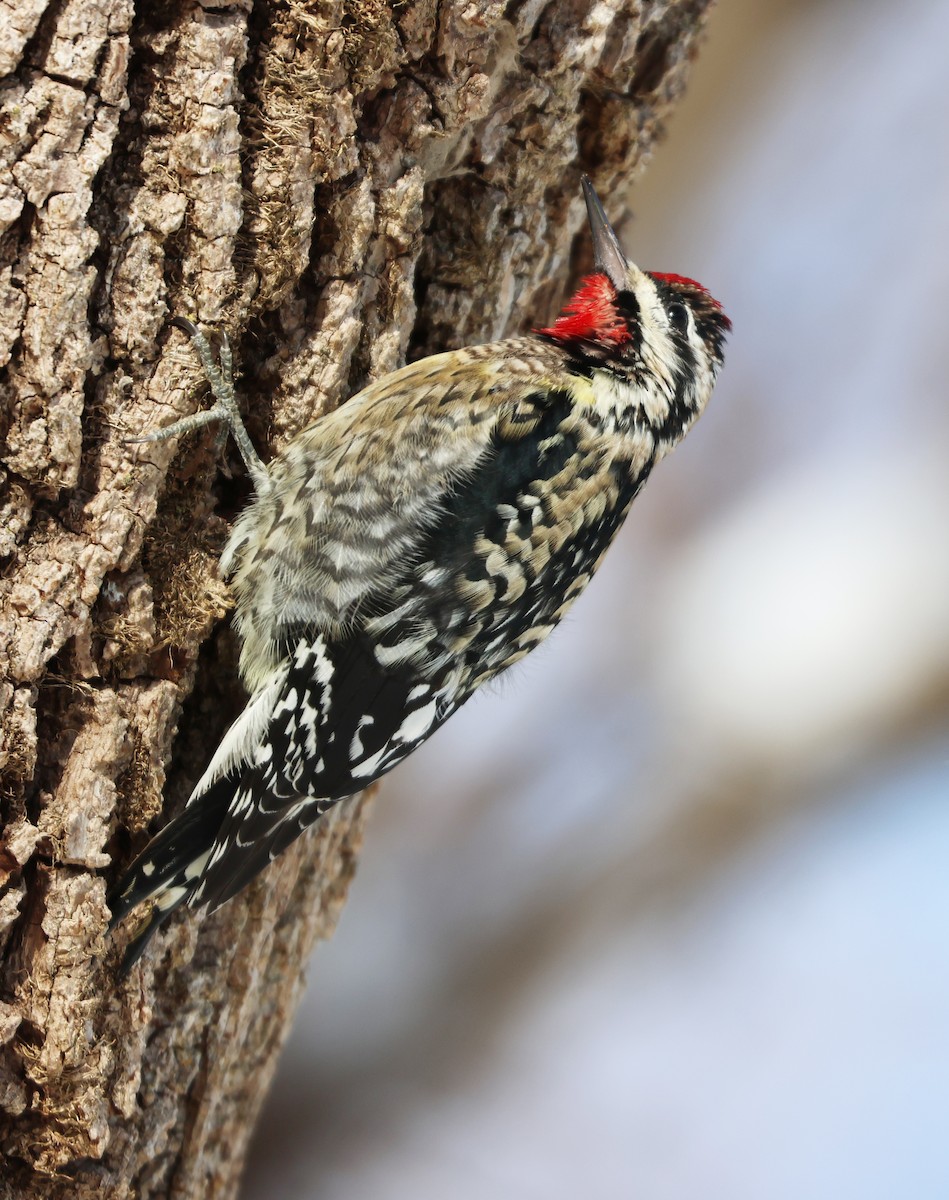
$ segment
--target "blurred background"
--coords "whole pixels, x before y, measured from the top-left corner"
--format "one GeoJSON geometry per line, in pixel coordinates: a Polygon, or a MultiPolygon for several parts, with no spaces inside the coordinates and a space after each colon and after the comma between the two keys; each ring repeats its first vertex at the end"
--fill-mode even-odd
{"type": "Polygon", "coordinates": [[[477,698],[385,783],[335,941],[316,950],[311,983],[256,1138],[243,1200],[465,1200],[640,1196],[645,1200],[870,1200],[949,1197],[949,343],[944,314],[949,278],[949,6],[942,0],[721,0],[670,135],[632,192],[624,241],[641,266],[697,276],[723,301],[736,326],[722,379],[703,421],[652,479],[600,574],[562,629],[495,691],[477,698]]]}

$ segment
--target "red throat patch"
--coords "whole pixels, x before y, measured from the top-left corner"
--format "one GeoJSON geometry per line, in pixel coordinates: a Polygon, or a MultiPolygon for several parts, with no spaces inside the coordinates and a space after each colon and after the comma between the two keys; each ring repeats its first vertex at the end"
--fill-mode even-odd
{"type": "Polygon", "coordinates": [[[618,312],[615,304],[616,290],[606,274],[594,274],[584,278],[579,289],[566,304],[553,326],[535,331],[561,342],[587,341],[616,346],[631,340],[631,335],[626,322],[618,312]]]}

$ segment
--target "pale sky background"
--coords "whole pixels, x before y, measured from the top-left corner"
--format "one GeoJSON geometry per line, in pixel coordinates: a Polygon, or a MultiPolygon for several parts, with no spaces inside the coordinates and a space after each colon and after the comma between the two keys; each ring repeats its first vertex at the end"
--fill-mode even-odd
{"type": "Polygon", "coordinates": [[[949,261],[949,6],[941,0],[720,1],[688,93],[650,167],[632,189],[624,242],[641,266],[694,275],[722,299],[736,327],[710,411],[647,487],[600,574],[563,628],[508,681],[474,701],[383,785],[337,937],[314,954],[310,983],[257,1136],[242,1200],[614,1200],[944,1200],[949,1194],[949,418],[944,317],[949,261]]]}

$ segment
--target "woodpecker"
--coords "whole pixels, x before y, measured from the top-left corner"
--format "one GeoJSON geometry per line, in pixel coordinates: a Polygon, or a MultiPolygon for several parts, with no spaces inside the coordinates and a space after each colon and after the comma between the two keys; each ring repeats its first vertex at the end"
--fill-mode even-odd
{"type": "Polygon", "coordinates": [[[180,906],[215,911],[335,803],[360,791],[398,764],[436,730],[481,686],[522,658],[547,637],[589,582],[653,467],[679,442],[706,406],[720,367],[730,322],[706,288],[681,275],[645,272],[628,261],[589,179],[582,179],[595,265],[553,324],[516,338],[430,356],[386,375],[302,432],[265,467],[258,458],[237,413],[226,338],[216,363],[207,341],[191,322],[177,320],[193,341],[217,400],[213,408],[138,440],[158,440],[215,420],[227,423],[247,465],[256,496],[236,521],[220,564],[234,592],[242,678],[250,699],[217,750],[184,810],[147,845],[111,894],[112,928],[144,900],[153,903],[125,951],[124,969],[134,963],[157,928],[180,906]]]}

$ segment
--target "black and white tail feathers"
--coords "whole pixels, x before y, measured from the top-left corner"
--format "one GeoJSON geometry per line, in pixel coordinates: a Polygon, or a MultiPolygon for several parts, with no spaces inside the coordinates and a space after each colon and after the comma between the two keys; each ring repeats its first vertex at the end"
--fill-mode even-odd
{"type": "Polygon", "coordinates": [[[251,795],[233,775],[220,779],[168,824],[146,847],[125,873],[108,901],[112,914],[109,929],[114,929],[138,904],[152,900],[151,912],[127,946],[119,972],[126,974],[145,950],[150,939],[177,909],[185,905],[212,912],[237,894],[336,801],[304,797],[288,808],[276,806],[269,812],[257,805],[251,830],[241,829],[242,795],[251,795]]]}
{"type": "Polygon", "coordinates": [[[120,969],[122,975],[127,973],[144,951],[150,939],[173,912],[187,901],[216,840],[233,795],[234,781],[224,777],[213,785],[198,804],[190,805],[155,837],[134,861],[109,894],[107,901],[111,911],[109,930],[114,930],[136,906],[151,897],[156,902],[147,919],[127,946],[120,969]]]}
{"type": "Polygon", "coordinates": [[[179,907],[187,905],[212,912],[238,893],[312,823],[336,802],[306,797],[289,808],[276,806],[268,813],[257,807],[252,831],[240,830],[241,798],[245,789],[233,775],[221,778],[155,836],[129,868],[108,900],[112,914],[109,929],[114,929],[138,904],[152,900],[151,911],[126,948],[120,970],[124,976],[145,950],[150,939],[179,907]]]}
{"type": "Polygon", "coordinates": [[[289,646],[287,659],[268,684],[259,690],[226,736],[184,811],[150,842],[115,887],[110,899],[112,929],[138,905],[152,900],[152,910],[129,944],[121,969],[125,973],[142,954],[150,938],[173,912],[183,906],[213,911],[232,897],[335,803],[364,789],[404,758],[458,707],[434,683],[421,680],[412,668],[381,667],[368,640],[354,637],[339,644],[309,633],[289,646]]]}

